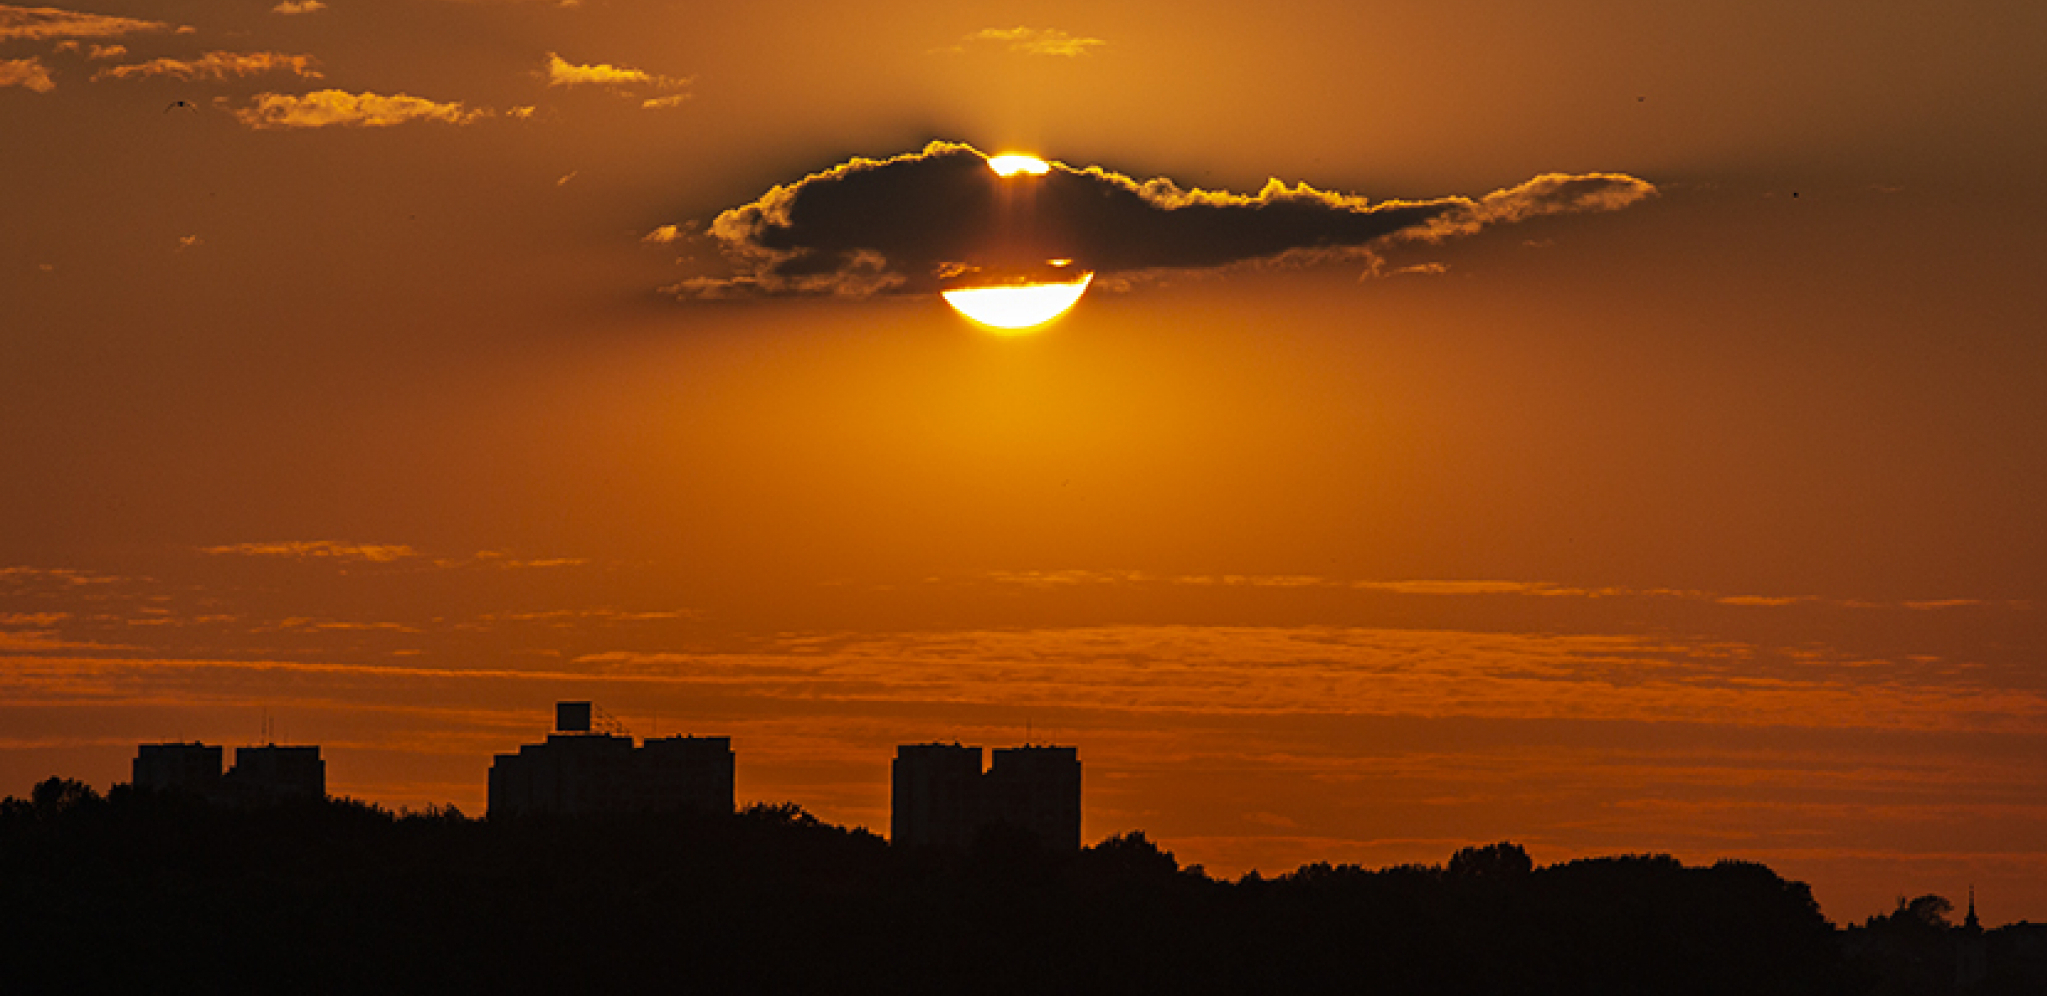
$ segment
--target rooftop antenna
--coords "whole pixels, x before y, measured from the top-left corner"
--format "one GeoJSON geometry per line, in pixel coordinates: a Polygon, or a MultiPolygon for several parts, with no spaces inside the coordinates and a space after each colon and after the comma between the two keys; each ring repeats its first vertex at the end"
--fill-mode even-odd
{"type": "Polygon", "coordinates": [[[599,706],[593,703],[591,707],[595,720],[593,725],[608,734],[623,736],[628,738],[632,737],[631,731],[618,719],[599,706]]]}

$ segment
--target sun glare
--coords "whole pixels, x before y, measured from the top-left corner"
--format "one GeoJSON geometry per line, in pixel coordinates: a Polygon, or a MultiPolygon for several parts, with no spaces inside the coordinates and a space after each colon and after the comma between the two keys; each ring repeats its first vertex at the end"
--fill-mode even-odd
{"type": "Polygon", "coordinates": [[[1027,154],[1009,153],[991,157],[988,161],[990,168],[1000,176],[1008,177],[1020,173],[1027,173],[1031,175],[1045,175],[1051,167],[1043,160],[1027,154]]]}
{"type": "Polygon", "coordinates": [[[1075,281],[961,289],[942,292],[942,297],[959,313],[975,322],[998,332],[1016,333],[1036,328],[1062,315],[1076,303],[1092,280],[1093,272],[1088,272],[1075,281]]]}

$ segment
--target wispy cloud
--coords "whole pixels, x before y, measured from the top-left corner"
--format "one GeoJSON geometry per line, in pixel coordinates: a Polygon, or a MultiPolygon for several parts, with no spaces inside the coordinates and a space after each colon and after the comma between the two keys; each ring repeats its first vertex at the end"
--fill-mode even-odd
{"type": "Polygon", "coordinates": [[[1101,39],[1077,36],[1056,28],[1034,28],[1019,26],[1012,28],[988,28],[964,36],[955,44],[934,51],[948,53],[961,53],[976,48],[995,48],[1014,53],[1039,56],[1077,57],[1109,44],[1101,39]]]}
{"type": "Polygon", "coordinates": [[[0,584],[51,584],[74,587],[117,584],[141,579],[74,568],[42,568],[26,566],[0,567],[0,584]]]}
{"type": "Polygon", "coordinates": [[[165,76],[188,81],[219,81],[271,72],[286,72],[303,78],[316,79],[323,75],[313,68],[317,60],[308,55],[292,55],[270,51],[247,52],[212,51],[194,59],[159,58],[145,62],[107,67],[94,74],[93,80],[165,76]]]}
{"type": "Polygon", "coordinates": [[[647,622],[697,618],[701,614],[692,610],[669,610],[631,611],[608,607],[579,609],[557,609],[490,613],[481,617],[484,622],[536,622],[566,628],[585,621],[615,622],[647,622]]]}
{"type": "MultiPolygon", "coordinates": [[[[589,563],[588,558],[566,557],[520,558],[506,551],[484,550],[476,553],[472,562],[478,566],[509,570],[516,569],[552,568],[582,566],[589,563]]],[[[465,566],[461,561],[441,560],[435,562],[439,566],[465,566]]]]}
{"type": "Polygon", "coordinates": [[[296,15],[312,13],[321,10],[326,9],[327,5],[319,0],[285,0],[271,8],[271,12],[282,15],[296,15]]]}
{"type": "Polygon", "coordinates": [[[656,109],[675,107],[689,99],[689,93],[681,92],[693,82],[693,77],[673,77],[656,74],[633,68],[602,63],[583,65],[568,62],[555,53],[549,52],[545,73],[549,86],[609,88],[630,96],[639,96],[639,90],[651,89],[658,92],[641,100],[641,108],[656,109]]]}
{"type": "Polygon", "coordinates": [[[547,77],[550,86],[570,86],[591,85],[616,86],[655,83],[658,77],[641,70],[604,64],[581,65],[568,62],[555,53],[548,53],[547,77]]]}
{"type": "MultiPolygon", "coordinates": [[[[1646,637],[1324,627],[1251,627],[1154,625],[850,634],[823,639],[802,636],[761,652],[711,653],[624,649],[582,653],[543,668],[365,664],[348,654],[336,659],[184,659],[135,646],[128,655],[38,656],[47,651],[125,648],[78,642],[41,628],[16,634],[18,654],[0,669],[0,691],[22,701],[144,694],[182,670],[380,675],[390,680],[640,682],[801,709],[929,707],[1031,709],[1093,715],[1113,724],[1163,716],[1256,719],[1362,717],[1686,724],[1744,728],[1976,731],[2047,736],[2047,700],[2038,691],[1956,682],[1938,662],[1799,659],[1739,655],[1646,637]]],[[[497,621],[578,627],[675,621],[668,613],[512,613],[497,621]]],[[[290,617],[267,629],[292,633],[418,633],[419,627],[391,621],[290,617]]]]}
{"type": "Polygon", "coordinates": [[[83,53],[86,58],[93,60],[112,60],[126,57],[129,51],[125,45],[117,44],[104,45],[95,43],[84,45],[75,40],[64,40],[53,46],[52,51],[59,53],[83,53]]]}
{"type": "Polygon", "coordinates": [[[54,90],[56,85],[48,69],[38,58],[32,57],[26,59],[0,60],[0,86],[20,86],[36,92],[48,92],[54,90]]]}
{"type": "Polygon", "coordinates": [[[258,93],[249,107],[230,110],[237,120],[249,127],[259,129],[338,127],[386,127],[417,121],[432,121],[463,126],[491,115],[489,110],[468,107],[459,102],[441,103],[405,94],[382,95],[371,92],[354,94],[330,88],[301,95],[258,93]]]}
{"type": "Polygon", "coordinates": [[[420,556],[412,547],[402,544],[369,544],[322,540],[245,543],[202,548],[208,554],[299,559],[331,559],[351,561],[386,562],[420,556]]]}
{"type": "Polygon", "coordinates": [[[642,238],[643,243],[664,244],[680,241],[689,237],[690,232],[694,225],[683,225],[669,224],[660,226],[651,231],[642,238]]]}
{"type": "Polygon", "coordinates": [[[170,25],[162,22],[88,13],[46,7],[32,8],[0,4],[0,41],[19,39],[33,40],[71,38],[112,37],[134,33],[166,32],[172,30],[170,25]]]}
{"type": "Polygon", "coordinates": [[[1541,599],[1675,601],[1743,609],[1773,609],[1796,608],[1860,611],[1912,610],[1916,612],[1970,608],[2006,612],[2032,612],[2034,603],[2026,600],[1989,600],[1969,598],[1887,601],[1808,595],[1723,594],[1705,590],[1607,585],[1592,587],[1547,582],[1488,579],[1345,580],[1309,575],[1180,575],[1130,570],[1068,570],[987,571],[973,577],[997,584],[1040,588],[1125,585],[1338,588],[1405,596],[1460,598],[1506,596],[1541,599]]]}

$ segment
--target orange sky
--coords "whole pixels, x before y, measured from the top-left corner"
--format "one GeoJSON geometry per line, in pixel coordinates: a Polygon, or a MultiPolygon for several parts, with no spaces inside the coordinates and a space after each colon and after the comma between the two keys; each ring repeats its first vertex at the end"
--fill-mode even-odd
{"type": "Polygon", "coordinates": [[[1621,851],[1752,859],[1809,882],[1836,921],[1887,911],[1896,895],[1977,890],[1986,921],[2047,920],[2047,525],[2047,362],[2041,162],[2046,14],[2034,3],[1719,4],[1673,11],[1620,3],[1281,4],[1248,21],[1229,5],[969,4],[706,10],[701,5],[337,0],[327,5],[0,7],[0,793],[56,773],[113,783],[143,740],[253,741],[267,712],[285,738],[324,745],[333,790],[394,805],[481,805],[488,756],[540,736],[555,698],[592,698],[639,732],[732,735],[742,799],[795,800],[831,821],[886,827],[887,758],[896,742],[1052,738],[1082,748],[1087,838],[1138,828],[1219,874],[1327,861],[1439,861],[1460,846],[1514,838],[1542,862],[1621,851]],[[937,139],[1252,196],[1273,179],[1373,201],[1481,197],[1548,173],[1621,174],[1655,185],[1654,197],[1307,264],[1165,271],[1096,286],[1062,322],[1030,337],[988,336],[924,293],[702,299],[661,289],[733,272],[704,231],[722,213],[850,159],[912,154],[937,139]]]}

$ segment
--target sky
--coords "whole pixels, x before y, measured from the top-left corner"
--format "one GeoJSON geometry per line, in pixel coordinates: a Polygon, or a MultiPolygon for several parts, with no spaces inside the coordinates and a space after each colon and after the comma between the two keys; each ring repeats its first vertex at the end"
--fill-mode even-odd
{"type": "Polygon", "coordinates": [[[636,735],[731,735],[741,801],[795,801],[828,821],[885,831],[895,744],[1061,742],[1081,749],[1086,840],[1137,829],[1218,876],[1328,862],[1440,862],[1461,846],[1516,840],[1541,864],[1616,852],[1756,860],[1811,885],[1830,919],[1857,922],[1912,894],[1976,895],[1985,922],[2047,919],[2047,286],[2044,282],[2047,10],[2034,2],[1358,3],[950,3],[739,5],[374,0],[0,7],[0,794],[52,775],[123,782],[139,742],[319,743],[334,794],[482,813],[489,757],[545,735],[556,699],[591,699],[636,735]],[[1097,276],[1070,314],[1030,335],[994,336],[946,308],[941,285],[1057,255],[1097,276]],[[1043,156],[1045,176],[997,179],[980,159],[1001,151],[1043,156]]]}

